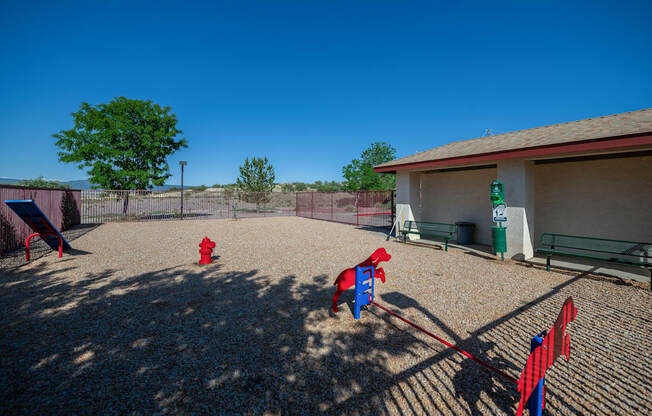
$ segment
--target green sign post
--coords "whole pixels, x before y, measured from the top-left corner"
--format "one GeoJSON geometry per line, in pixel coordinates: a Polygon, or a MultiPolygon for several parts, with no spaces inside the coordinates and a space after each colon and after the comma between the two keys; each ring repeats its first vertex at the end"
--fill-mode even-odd
{"type": "Polygon", "coordinates": [[[495,179],[490,186],[490,196],[493,206],[493,220],[498,223],[498,226],[492,226],[492,233],[493,247],[495,253],[500,253],[502,262],[504,259],[504,254],[506,251],[506,227],[502,227],[502,222],[507,221],[505,212],[506,210],[506,205],[504,199],[504,187],[503,183],[495,179]]]}

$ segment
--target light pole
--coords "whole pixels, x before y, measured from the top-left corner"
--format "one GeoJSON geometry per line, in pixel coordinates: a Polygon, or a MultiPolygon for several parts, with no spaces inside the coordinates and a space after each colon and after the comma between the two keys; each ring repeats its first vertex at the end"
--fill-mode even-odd
{"type": "Polygon", "coordinates": [[[179,164],[181,167],[181,219],[183,219],[183,218],[184,202],[183,204],[184,196],[183,178],[184,170],[184,166],[187,165],[187,161],[180,161],[179,164]]]}

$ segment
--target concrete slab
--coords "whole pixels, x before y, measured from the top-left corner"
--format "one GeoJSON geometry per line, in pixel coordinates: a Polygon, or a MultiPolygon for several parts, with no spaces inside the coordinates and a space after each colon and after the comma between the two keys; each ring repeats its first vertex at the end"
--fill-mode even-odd
{"type": "MultiPolygon", "coordinates": [[[[607,262],[570,256],[558,255],[554,255],[551,260],[551,267],[581,272],[588,272],[628,280],[632,280],[640,282],[649,283],[651,278],[649,269],[641,266],[615,264],[607,262]]],[[[464,250],[469,254],[493,260],[499,257],[494,254],[491,246],[476,244],[467,246],[451,243],[449,243],[449,249],[455,249],[464,250]]],[[[408,242],[411,244],[418,244],[438,247],[444,250],[444,243],[440,241],[425,239],[419,239],[408,242]]],[[[521,262],[545,267],[546,263],[545,256],[538,255],[527,260],[521,262]]]]}
{"type": "MultiPolygon", "coordinates": [[[[605,275],[628,280],[633,280],[641,282],[650,282],[650,273],[649,269],[641,266],[616,264],[598,260],[588,259],[571,256],[553,255],[551,259],[551,267],[605,275]]],[[[546,260],[545,256],[538,255],[524,262],[542,266],[546,266],[546,260]]]]}

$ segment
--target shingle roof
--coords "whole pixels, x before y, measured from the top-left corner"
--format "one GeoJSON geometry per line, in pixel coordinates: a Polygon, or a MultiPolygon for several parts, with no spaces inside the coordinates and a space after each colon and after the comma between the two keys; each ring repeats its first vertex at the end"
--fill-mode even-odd
{"type": "Polygon", "coordinates": [[[448,144],[378,165],[375,167],[387,167],[411,163],[425,162],[443,159],[528,148],[532,147],[567,143],[587,140],[608,138],[636,134],[648,133],[652,132],[652,108],[599,117],[500,134],[468,140],[452,142],[448,144]]]}

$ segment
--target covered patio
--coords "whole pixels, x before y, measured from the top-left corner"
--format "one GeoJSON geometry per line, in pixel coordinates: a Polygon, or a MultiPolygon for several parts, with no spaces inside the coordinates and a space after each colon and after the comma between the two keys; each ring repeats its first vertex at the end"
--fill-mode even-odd
{"type": "MultiPolygon", "coordinates": [[[[399,223],[406,220],[451,223],[463,221],[475,223],[474,243],[486,246],[492,245],[491,228],[494,224],[491,215],[492,204],[489,197],[489,185],[495,178],[504,183],[507,220],[507,258],[540,262],[537,252],[543,232],[650,243],[652,239],[652,108],[638,111],[571,122],[455,142],[376,166],[375,172],[397,174],[397,219],[399,223]]],[[[606,265],[573,257],[558,260],[553,256],[553,265],[610,274],[626,273],[627,278],[649,281],[649,271],[644,267],[606,265]]],[[[417,240],[420,235],[410,235],[410,239],[417,240]]]]}

